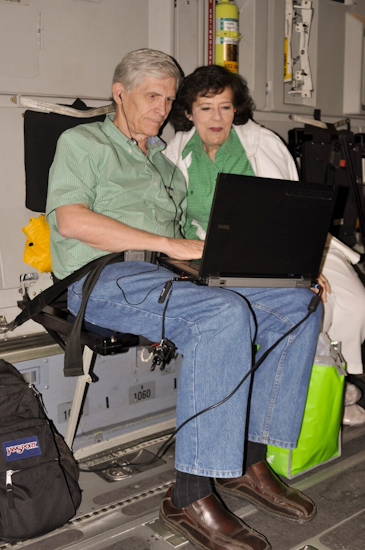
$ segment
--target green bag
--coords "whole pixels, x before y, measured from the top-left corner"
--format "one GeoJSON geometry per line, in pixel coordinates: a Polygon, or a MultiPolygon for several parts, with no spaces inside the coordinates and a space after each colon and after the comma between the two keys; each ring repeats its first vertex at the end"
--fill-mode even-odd
{"type": "Polygon", "coordinates": [[[339,343],[331,341],[325,333],[321,333],[319,339],[311,375],[301,430],[296,448],[290,450],[269,445],[267,447],[267,461],[275,472],[290,479],[338,457],[341,455],[340,429],[341,425],[344,383],[345,375],[345,363],[342,356],[339,343]]]}

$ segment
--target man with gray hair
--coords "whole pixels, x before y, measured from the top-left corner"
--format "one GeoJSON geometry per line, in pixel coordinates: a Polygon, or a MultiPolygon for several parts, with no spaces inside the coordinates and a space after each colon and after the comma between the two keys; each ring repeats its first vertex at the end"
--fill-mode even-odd
{"type": "MultiPolygon", "coordinates": [[[[265,538],[252,530],[228,510],[214,492],[213,478],[238,478],[242,473],[249,381],[239,384],[252,365],[252,336],[255,332],[255,322],[250,308],[238,292],[225,292],[221,289],[196,285],[190,282],[173,282],[169,271],[148,261],[125,261],[108,265],[103,270],[88,300],[84,318],[89,322],[114,330],[142,335],[154,342],[160,341],[163,322],[166,337],[175,344],[184,357],[179,378],[176,416],[177,426],[182,426],[176,438],[176,484],[167,494],[161,506],[160,517],[172,531],[182,534],[197,547],[206,549],[267,550],[271,547],[265,538]],[[168,281],[172,286],[167,307],[159,298],[168,281]]],[[[161,153],[166,146],[157,136],[170,111],[181,76],[177,66],[171,57],[159,51],[144,49],[127,54],[116,68],[112,88],[116,111],[114,118],[106,117],[104,122],[81,125],[61,135],[51,170],[47,206],[47,217],[51,231],[52,266],[57,278],[61,279],[94,259],[111,252],[136,251],[159,252],[178,259],[197,259],[202,257],[203,241],[182,238],[181,229],[185,222],[186,185],[181,171],[161,153]]],[[[305,376],[309,379],[320,320],[319,310],[289,338],[285,338],[262,364],[263,368],[280,376],[285,361],[293,368],[299,360],[304,364],[305,376]]],[[[315,516],[315,505],[306,497],[269,478],[268,486],[252,487],[253,500],[278,516],[303,522],[315,516]]],[[[292,295],[276,288],[285,316],[266,308],[269,327],[264,324],[260,334],[274,334],[277,340],[307,314],[307,295],[298,291],[295,310],[291,307],[292,295]]],[[[263,388],[258,422],[257,441],[277,443],[279,438],[294,446],[292,431],[299,432],[300,422],[267,422],[268,415],[275,417],[276,407],[266,394],[273,389],[263,388]]],[[[67,307],[76,315],[82,299],[83,279],[69,286],[67,307]]]]}

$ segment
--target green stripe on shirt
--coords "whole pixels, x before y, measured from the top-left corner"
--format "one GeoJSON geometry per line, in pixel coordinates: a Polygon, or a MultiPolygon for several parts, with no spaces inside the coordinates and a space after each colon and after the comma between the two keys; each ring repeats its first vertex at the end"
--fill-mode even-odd
{"type": "Polygon", "coordinates": [[[197,132],[195,132],[183,150],[182,157],[185,158],[191,151],[192,155],[192,160],[188,169],[189,180],[187,206],[186,221],[184,228],[184,234],[186,238],[193,239],[198,238],[196,234],[196,227],[191,224],[194,219],[206,232],[218,173],[230,173],[256,176],[247,157],[247,156],[234,128],[232,128],[229,137],[219,148],[216,153],[214,163],[204,149],[202,141],[197,132]]]}

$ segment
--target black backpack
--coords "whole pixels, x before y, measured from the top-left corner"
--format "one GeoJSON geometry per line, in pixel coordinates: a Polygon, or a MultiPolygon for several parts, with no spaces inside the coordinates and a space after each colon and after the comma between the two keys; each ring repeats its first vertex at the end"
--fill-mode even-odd
{"type": "Polygon", "coordinates": [[[25,381],[19,371],[12,365],[0,358],[0,539],[8,542],[23,540],[43,535],[63,525],[74,516],[81,501],[81,493],[78,481],[78,467],[70,450],[45,413],[40,396],[35,387],[25,381]]]}

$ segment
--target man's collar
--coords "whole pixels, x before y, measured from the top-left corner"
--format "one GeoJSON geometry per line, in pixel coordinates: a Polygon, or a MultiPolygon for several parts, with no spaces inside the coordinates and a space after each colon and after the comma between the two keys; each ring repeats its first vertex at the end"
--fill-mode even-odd
{"type": "MultiPolygon", "coordinates": [[[[116,142],[122,144],[128,144],[128,146],[135,143],[123,133],[119,129],[113,122],[114,116],[112,115],[107,115],[103,123],[103,130],[106,135],[111,138],[116,142]]],[[[147,141],[148,149],[157,148],[155,147],[165,148],[166,146],[165,142],[157,136],[150,136],[147,141]]]]}

